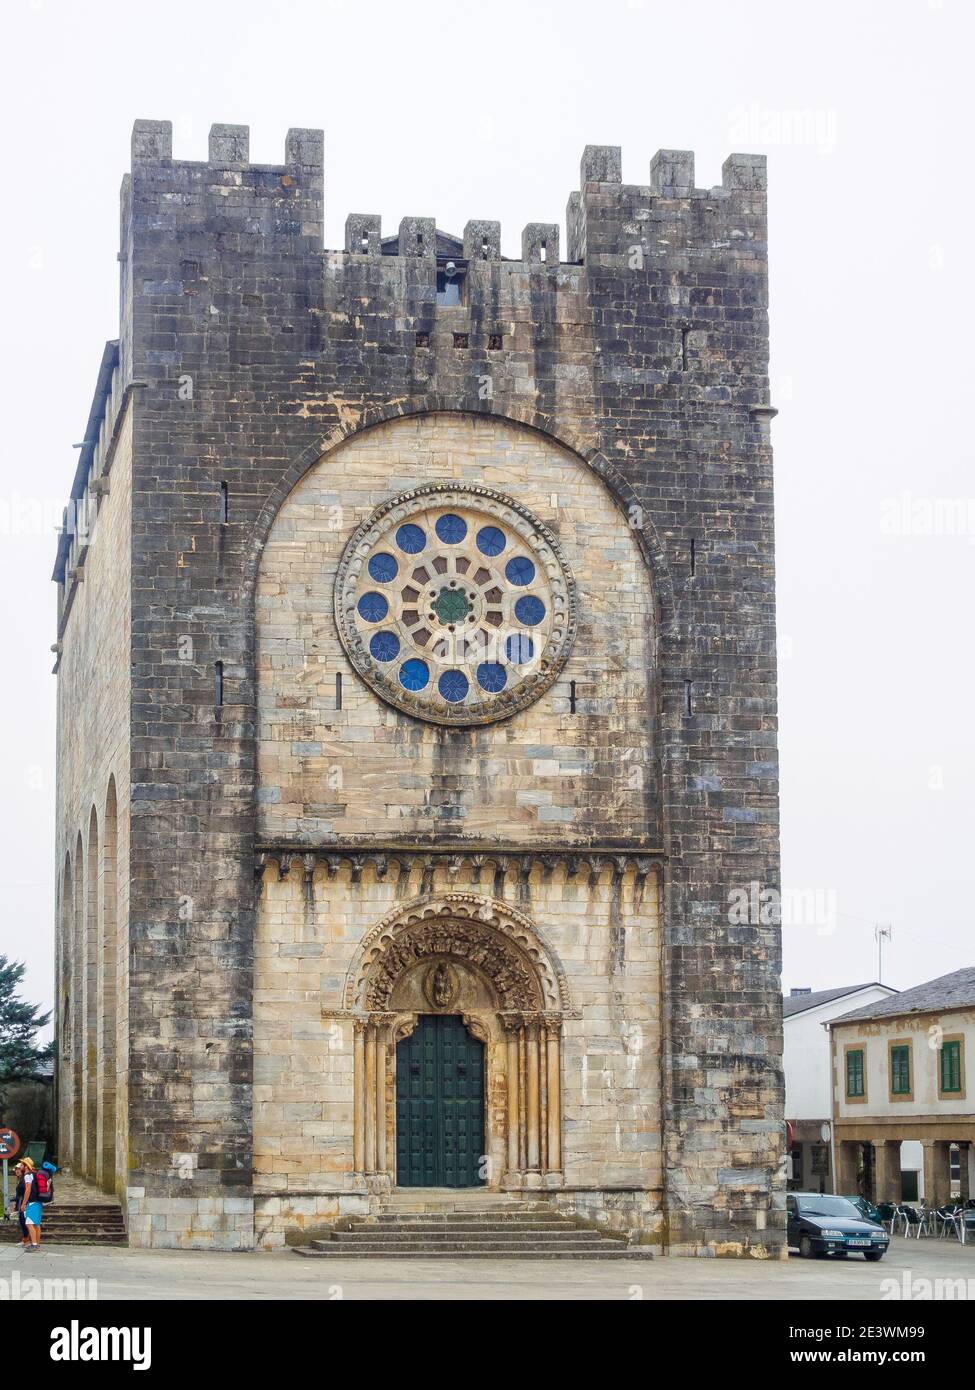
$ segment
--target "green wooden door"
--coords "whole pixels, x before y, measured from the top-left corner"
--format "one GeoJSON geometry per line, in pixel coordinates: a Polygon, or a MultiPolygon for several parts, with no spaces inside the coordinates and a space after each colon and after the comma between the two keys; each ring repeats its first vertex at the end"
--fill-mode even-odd
{"type": "Polygon", "coordinates": [[[399,1186],[466,1187],[481,1185],[479,1169],[484,1148],[484,1045],[470,1035],[458,1015],[421,1015],[412,1034],[397,1043],[397,1182],[399,1186]]]}

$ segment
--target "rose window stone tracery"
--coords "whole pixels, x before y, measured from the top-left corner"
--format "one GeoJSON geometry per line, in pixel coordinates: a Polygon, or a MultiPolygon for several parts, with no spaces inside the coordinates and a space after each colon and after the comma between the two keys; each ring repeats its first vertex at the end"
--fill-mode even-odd
{"type": "Polygon", "coordinates": [[[354,533],[340,561],[335,590],[336,619],[342,643],[355,669],[382,698],[400,709],[431,722],[472,725],[506,717],[529,704],[549,687],[566,660],[575,631],[575,586],[556,538],[538,518],[511,498],[487,488],[432,483],[383,503],[354,533]]]}

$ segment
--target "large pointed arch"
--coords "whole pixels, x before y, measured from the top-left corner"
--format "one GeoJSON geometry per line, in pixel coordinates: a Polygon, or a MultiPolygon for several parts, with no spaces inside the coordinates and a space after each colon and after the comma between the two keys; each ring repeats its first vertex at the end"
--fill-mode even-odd
{"type": "Polygon", "coordinates": [[[74,936],[74,894],[72,858],[69,850],[63,861],[58,924],[56,1044],[57,1050],[57,1114],[59,1151],[66,1155],[73,1152],[73,1100],[72,1051],[75,1002],[72,997],[74,936]]]}
{"type": "Polygon", "coordinates": [[[99,907],[100,880],[99,825],[97,810],[93,804],[89,813],[85,868],[85,908],[83,942],[83,972],[80,978],[84,990],[83,1089],[84,1130],[83,1135],[83,1169],[87,1176],[95,1177],[97,1163],[97,1087],[99,963],[100,912],[99,907]]]}
{"type": "Polygon", "coordinates": [[[98,1061],[97,1176],[100,1187],[114,1192],[116,1177],[117,1008],[118,909],[117,822],[117,794],[114,776],[110,776],[106,796],[100,863],[100,886],[101,908],[98,947],[98,1014],[97,1039],[98,1061]]]}
{"type": "Polygon", "coordinates": [[[83,1171],[84,1136],[85,1021],[85,993],[86,977],[85,935],[86,900],[85,885],[85,849],[83,836],[79,830],[75,842],[73,892],[72,899],[71,957],[72,1021],[71,1058],[72,1083],[71,1100],[71,1163],[79,1173],[83,1171]]]}

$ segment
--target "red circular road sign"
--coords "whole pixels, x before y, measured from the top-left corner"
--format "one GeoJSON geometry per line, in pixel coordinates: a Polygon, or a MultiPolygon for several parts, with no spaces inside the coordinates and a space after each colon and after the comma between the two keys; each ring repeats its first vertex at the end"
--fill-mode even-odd
{"type": "Polygon", "coordinates": [[[17,1133],[8,1127],[0,1126],[0,1159],[12,1159],[19,1153],[21,1142],[17,1133]]]}

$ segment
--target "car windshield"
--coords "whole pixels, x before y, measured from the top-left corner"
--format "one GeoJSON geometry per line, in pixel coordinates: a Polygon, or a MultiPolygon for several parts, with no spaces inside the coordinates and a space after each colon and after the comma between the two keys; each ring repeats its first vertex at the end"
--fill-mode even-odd
{"type": "Polygon", "coordinates": [[[863,1214],[850,1199],[838,1196],[823,1195],[799,1199],[799,1211],[804,1215],[820,1215],[849,1218],[863,1220],[863,1214]]]}

